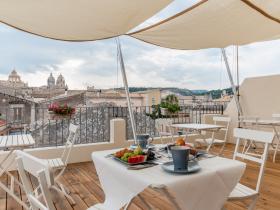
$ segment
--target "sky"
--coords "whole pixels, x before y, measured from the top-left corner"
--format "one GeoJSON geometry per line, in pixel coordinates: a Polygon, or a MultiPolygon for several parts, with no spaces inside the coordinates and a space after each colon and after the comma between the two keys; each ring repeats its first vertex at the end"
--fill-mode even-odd
{"type": "MultiPolygon", "coordinates": [[[[46,85],[47,79],[51,71],[56,78],[60,73],[64,76],[70,89],[84,89],[88,86],[94,86],[97,88],[112,88],[123,87],[122,82],[121,73],[117,63],[117,52],[115,40],[113,39],[102,40],[93,42],[73,43],[52,40],[39,37],[19,31],[4,25],[0,23],[0,79],[6,80],[11,70],[15,68],[21,76],[23,81],[28,83],[31,86],[39,86],[46,85]]],[[[121,36],[121,41],[128,81],[130,86],[161,87],[175,87],[193,89],[218,89],[230,86],[224,65],[221,59],[221,54],[219,49],[212,49],[193,51],[172,50],[151,45],[126,36],[121,36]]],[[[239,60],[240,78],[242,82],[244,78],[272,74],[278,74],[280,63],[280,40],[247,45],[239,48],[239,60]]],[[[137,28],[140,28],[155,23],[185,9],[196,2],[198,0],[176,0],[169,6],[137,28]]],[[[226,50],[232,67],[234,66],[234,48],[229,46],[226,50]]],[[[235,78],[236,73],[232,72],[235,78]]]]}

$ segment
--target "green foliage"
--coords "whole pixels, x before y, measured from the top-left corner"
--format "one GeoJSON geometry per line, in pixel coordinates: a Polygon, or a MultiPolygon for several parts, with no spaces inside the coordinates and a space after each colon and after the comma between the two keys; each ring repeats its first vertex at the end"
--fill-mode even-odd
{"type": "Polygon", "coordinates": [[[167,95],[164,101],[169,104],[178,104],[179,101],[176,95],[172,94],[168,95],[167,95]]]}
{"type": "Polygon", "coordinates": [[[180,111],[179,102],[178,97],[176,95],[172,94],[168,95],[167,95],[165,99],[161,102],[160,107],[165,108],[167,108],[170,113],[175,113],[179,111],[180,111]]]}
{"type": "Polygon", "coordinates": [[[179,101],[176,95],[172,94],[170,95],[169,95],[160,103],[162,104],[157,105],[153,105],[152,108],[153,109],[152,113],[147,113],[146,115],[151,117],[153,119],[162,118],[166,118],[170,116],[166,116],[162,115],[160,107],[161,108],[166,108],[169,112],[169,113],[173,114],[178,112],[179,111],[180,111],[179,101]]]}
{"type": "Polygon", "coordinates": [[[154,120],[158,118],[162,118],[165,117],[161,114],[160,105],[152,105],[152,113],[146,113],[146,115],[150,117],[154,120]]]}
{"type": "Polygon", "coordinates": [[[210,90],[208,93],[209,94],[211,94],[213,99],[216,99],[221,98],[221,93],[222,95],[223,90],[225,90],[228,95],[233,95],[232,89],[231,88],[227,88],[225,89],[210,90]]]}

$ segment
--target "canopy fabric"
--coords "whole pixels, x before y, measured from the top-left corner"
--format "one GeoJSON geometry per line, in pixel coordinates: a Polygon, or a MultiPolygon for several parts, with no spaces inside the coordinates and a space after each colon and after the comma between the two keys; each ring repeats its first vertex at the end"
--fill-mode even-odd
{"type": "Polygon", "coordinates": [[[203,49],[206,48],[222,48],[231,45],[242,45],[260,41],[272,40],[280,38],[280,20],[276,18],[280,16],[280,7],[279,0],[274,0],[270,1],[266,0],[254,0],[257,2],[245,0],[204,0],[174,16],[156,24],[138,31],[128,34],[133,37],[152,44],[168,48],[191,50],[203,49]],[[257,5],[261,6],[263,8],[259,8],[257,5]]]}
{"type": "Polygon", "coordinates": [[[267,13],[274,17],[278,19],[280,19],[280,9],[279,2],[280,4],[279,0],[251,0],[251,2],[259,8],[260,8],[267,13]],[[277,5],[278,3],[278,7],[277,5]]]}
{"type": "Polygon", "coordinates": [[[30,33],[49,38],[70,41],[85,41],[103,39],[121,35],[126,33],[155,14],[169,4],[173,0],[88,0],[0,0],[0,22],[30,33]]]}

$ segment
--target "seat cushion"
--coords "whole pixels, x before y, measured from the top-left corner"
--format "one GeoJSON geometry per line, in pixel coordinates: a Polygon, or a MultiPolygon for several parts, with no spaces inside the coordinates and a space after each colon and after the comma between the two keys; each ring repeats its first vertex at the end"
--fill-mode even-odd
{"type": "Polygon", "coordinates": [[[55,168],[56,169],[65,167],[65,165],[61,159],[62,158],[56,158],[54,159],[47,159],[47,161],[49,165],[51,168],[55,168]]]}
{"type": "Polygon", "coordinates": [[[238,183],[234,189],[231,193],[229,197],[229,200],[231,200],[243,198],[248,198],[258,195],[258,192],[246,186],[239,183],[238,183]]]}
{"type": "MultiPolygon", "coordinates": [[[[209,138],[205,139],[196,139],[195,142],[203,144],[207,143],[205,144],[210,145],[212,141],[212,138],[209,138]]],[[[214,142],[212,143],[217,144],[222,144],[226,142],[224,140],[214,139],[214,142]]]]}

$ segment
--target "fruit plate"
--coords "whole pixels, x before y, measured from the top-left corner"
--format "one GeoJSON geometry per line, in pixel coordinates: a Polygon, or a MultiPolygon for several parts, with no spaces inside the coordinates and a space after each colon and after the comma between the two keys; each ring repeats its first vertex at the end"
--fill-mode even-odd
{"type": "Polygon", "coordinates": [[[114,156],[116,155],[112,154],[110,156],[114,159],[127,166],[137,165],[142,164],[146,164],[150,162],[148,160],[147,162],[147,157],[145,158],[146,160],[142,162],[134,163],[129,163],[125,161],[120,158],[114,156]]]}

